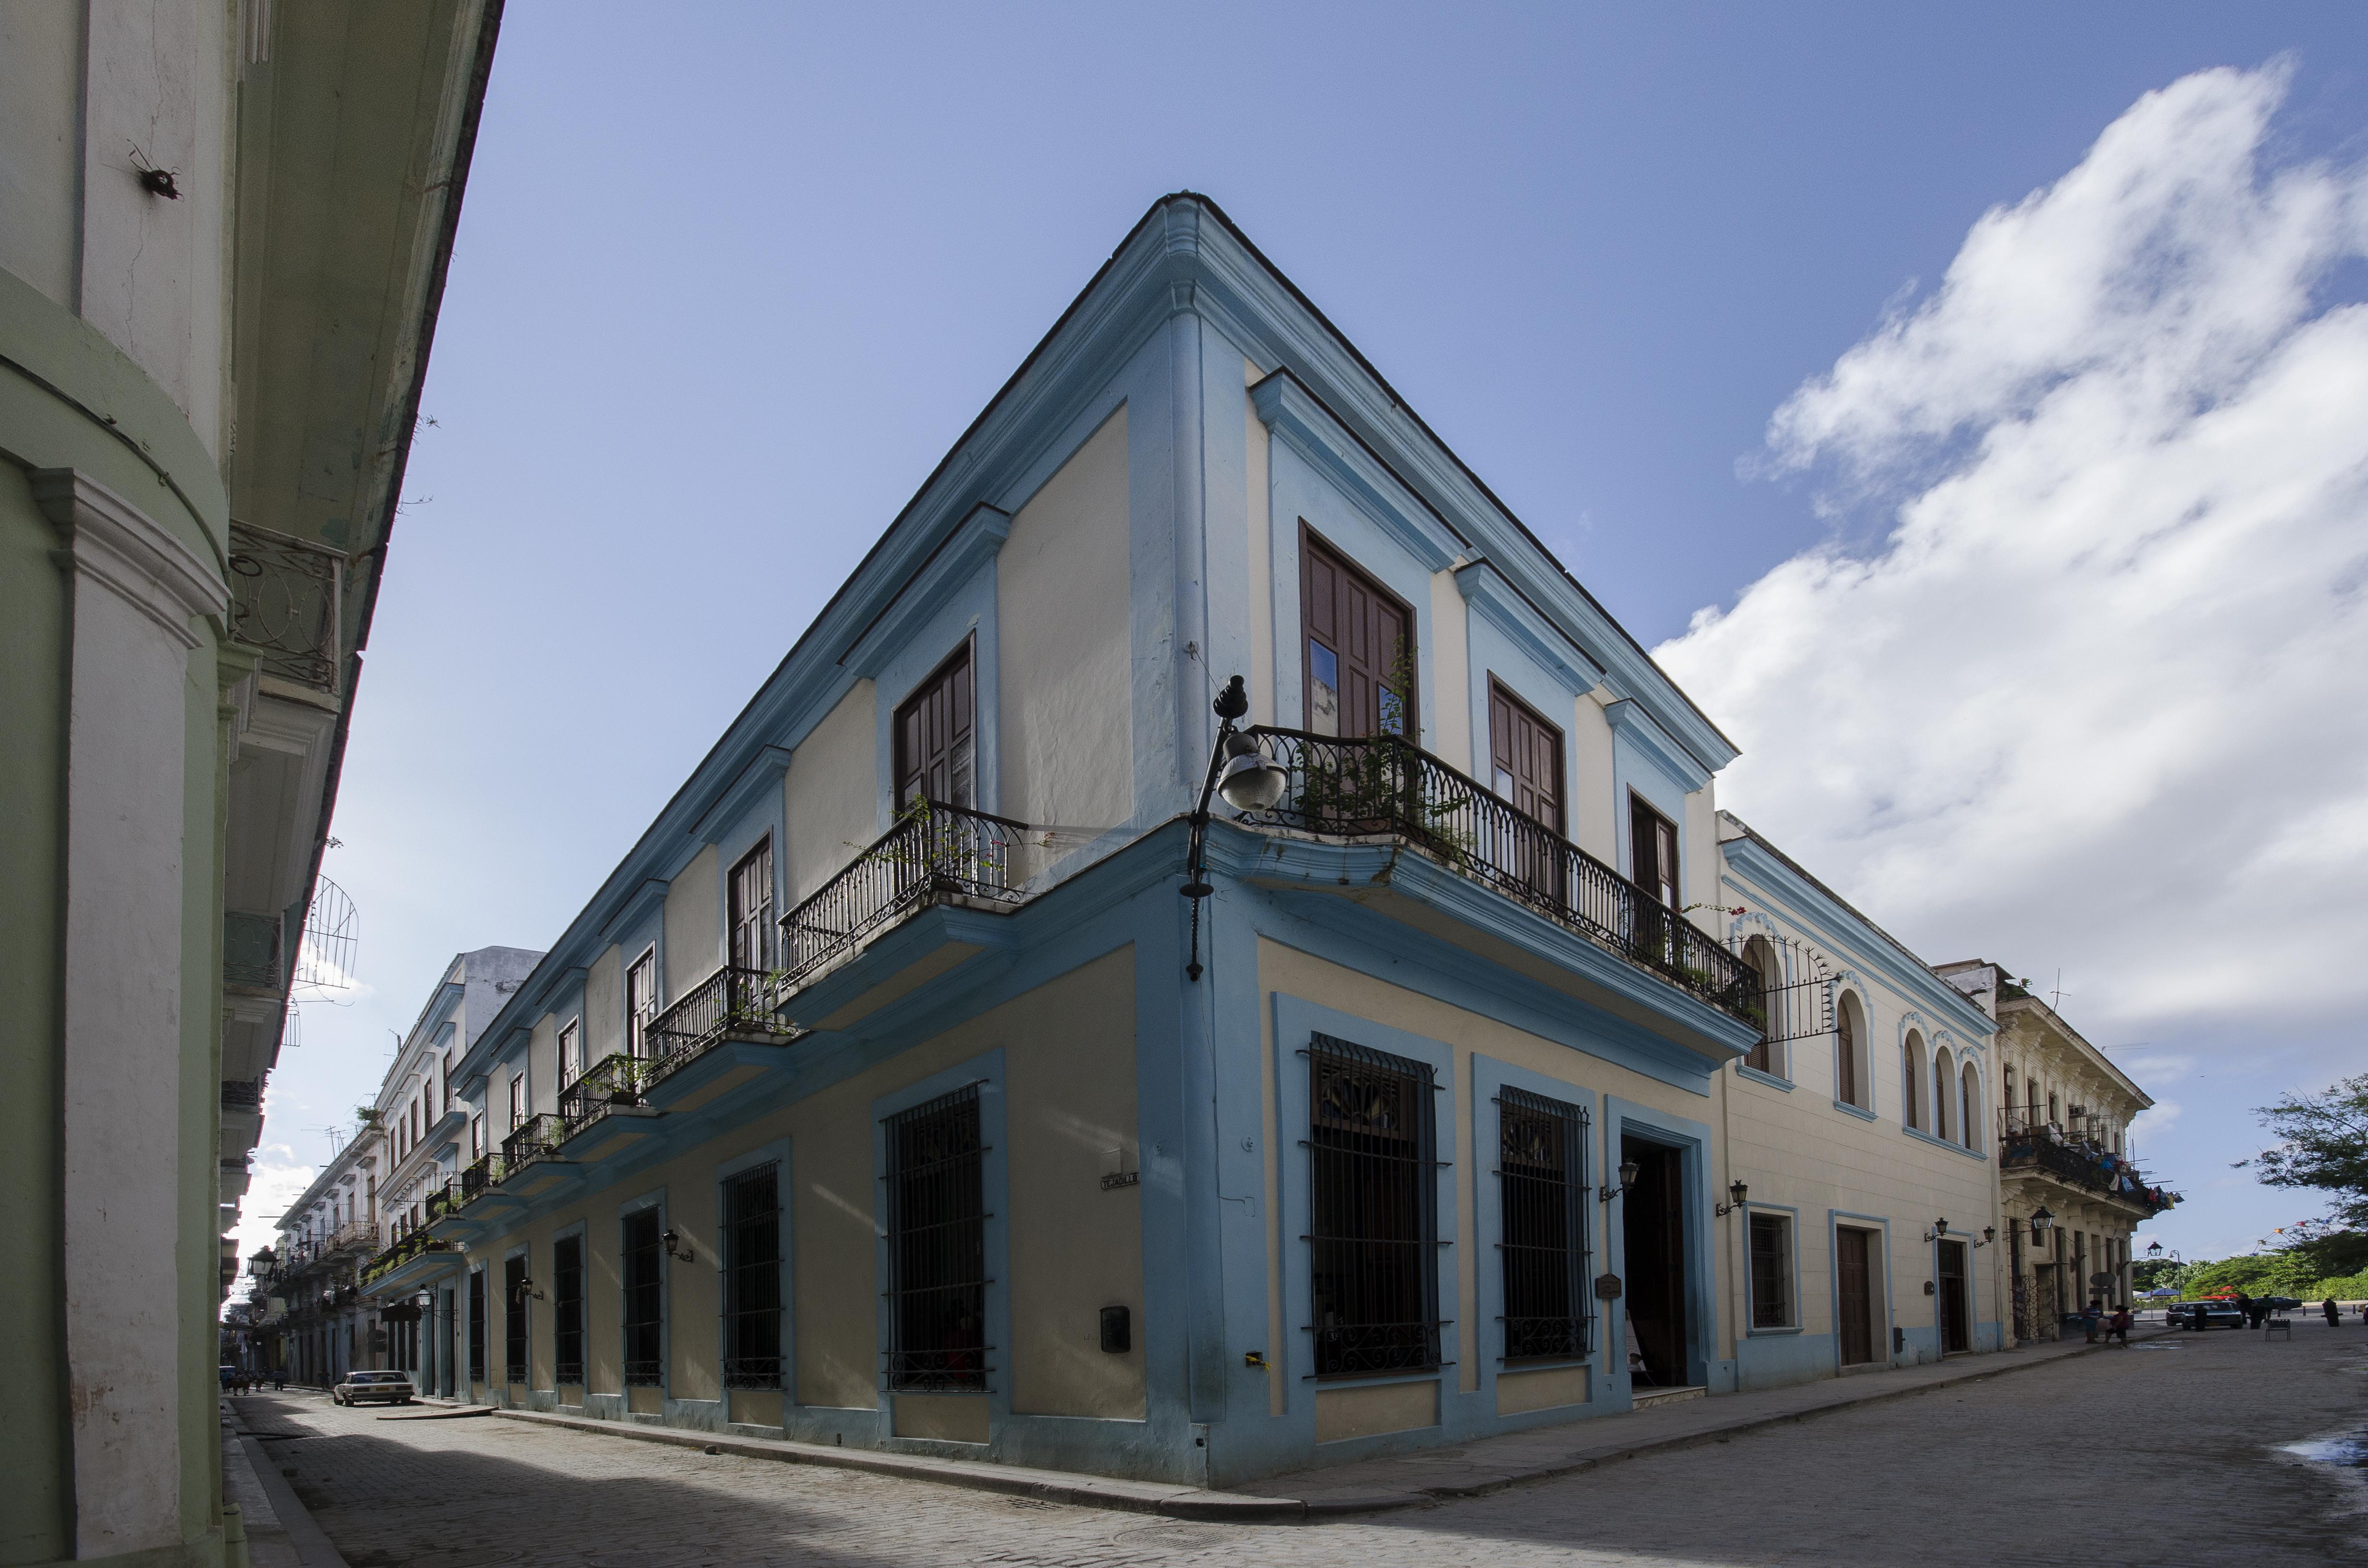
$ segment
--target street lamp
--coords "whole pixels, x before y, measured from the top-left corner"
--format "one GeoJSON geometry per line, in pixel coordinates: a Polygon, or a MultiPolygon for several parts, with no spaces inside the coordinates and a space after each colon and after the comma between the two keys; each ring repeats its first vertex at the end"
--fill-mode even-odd
{"type": "Polygon", "coordinates": [[[1619,1187],[1606,1190],[1600,1195],[1600,1200],[1608,1203],[1622,1195],[1638,1177],[1641,1168],[1638,1163],[1632,1159],[1624,1159],[1616,1169],[1621,1182],[1619,1187]]]}
{"type": "Polygon", "coordinates": [[[1936,1219],[1931,1230],[1926,1233],[1923,1240],[1929,1243],[1943,1238],[1949,1233],[1949,1225],[1945,1218],[1936,1219]]]}
{"type": "Polygon", "coordinates": [[[2044,1245],[2046,1233],[2053,1226],[2055,1216],[2043,1205],[2031,1216],[2032,1242],[2034,1246],[2044,1245]]]}
{"type": "Polygon", "coordinates": [[[1189,978],[1196,983],[1203,971],[1197,954],[1201,903],[1213,892],[1205,872],[1206,837],[1212,795],[1219,795],[1238,812],[1270,810],[1281,798],[1288,781],[1287,770],[1265,756],[1257,740],[1237,731],[1235,722],[1247,714],[1249,707],[1242,676],[1235,675],[1212,704],[1221,722],[1202,789],[1191,816],[1186,881],[1179,892],[1192,903],[1189,978]]]}
{"type": "Polygon", "coordinates": [[[1740,1179],[1730,1184],[1729,1191],[1731,1202],[1714,1206],[1714,1214],[1721,1216],[1744,1208],[1748,1198],[1748,1184],[1740,1179]]]}

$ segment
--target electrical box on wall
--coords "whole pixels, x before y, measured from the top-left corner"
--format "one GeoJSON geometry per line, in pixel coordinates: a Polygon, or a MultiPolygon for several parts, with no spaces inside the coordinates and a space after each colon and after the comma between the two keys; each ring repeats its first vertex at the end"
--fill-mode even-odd
{"type": "Polygon", "coordinates": [[[1102,1307],[1099,1316],[1099,1347],[1105,1353],[1122,1354],[1131,1351],[1131,1310],[1127,1305],[1121,1304],[1102,1307]]]}

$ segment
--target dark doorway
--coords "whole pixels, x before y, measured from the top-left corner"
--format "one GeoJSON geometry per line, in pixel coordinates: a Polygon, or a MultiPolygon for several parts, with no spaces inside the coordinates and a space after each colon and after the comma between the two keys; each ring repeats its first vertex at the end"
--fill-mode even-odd
{"type": "Polygon", "coordinates": [[[1871,1233],[1861,1229],[1840,1228],[1836,1232],[1840,1358],[1844,1366],[1867,1364],[1875,1360],[1874,1315],[1872,1294],[1873,1279],[1871,1265],[1871,1233]]]}
{"type": "Polygon", "coordinates": [[[1637,1384],[1659,1388],[1688,1386],[1691,1362],[1688,1318],[1681,1152],[1666,1145],[1623,1137],[1621,1151],[1622,1162],[1635,1162],[1638,1175],[1623,1195],[1624,1298],[1629,1331],[1633,1338],[1631,1370],[1637,1384]]]}
{"type": "Polygon", "coordinates": [[[1970,1347],[1966,1268],[1967,1248],[1964,1242],[1942,1240],[1939,1244],[1939,1296],[1941,1339],[1943,1355],[1969,1351],[1970,1347]]]}

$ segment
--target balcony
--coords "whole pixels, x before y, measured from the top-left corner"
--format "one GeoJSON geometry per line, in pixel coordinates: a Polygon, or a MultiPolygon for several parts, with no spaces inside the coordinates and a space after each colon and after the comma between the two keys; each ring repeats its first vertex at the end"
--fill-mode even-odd
{"type": "Polygon", "coordinates": [[[230,526],[229,584],[231,589],[230,629],[233,639],[261,652],[260,668],[268,674],[333,695],[338,687],[341,595],[346,558],[339,552],[233,521],[230,526]]]}
{"type": "Polygon", "coordinates": [[[1024,824],[966,809],[916,800],[885,834],[829,882],[782,918],[783,966],[775,978],[781,995],[807,982],[915,909],[939,901],[1016,904],[1023,899],[1014,869],[1015,854],[1023,850],[1024,824]]]}
{"type": "Polygon", "coordinates": [[[366,1221],[350,1221],[338,1227],[323,1239],[319,1248],[319,1256],[325,1257],[339,1254],[361,1254],[376,1249],[380,1241],[377,1225],[366,1221]]]}
{"type": "MultiPolygon", "coordinates": [[[[620,1063],[620,1078],[631,1072],[632,1083],[620,1086],[629,1093],[643,1090],[667,1078],[720,1043],[732,1040],[775,1046],[789,1044],[798,1031],[778,1015],[791,987],[783,973],[725,966],[654,1017],[644,1033],[649,1056],[637,1062],[613,1056],[578,1081],[585,1084],[611,1063],[620,1063]]],[[[562,1115],[569,1109],[563,1096],[562,1115]]]]}
{"type": "Polygon", "coordinates": [[[422,1229],[413,1233],[378,1254],[359,1271],[359,1283],[365,1288],[380,1285],[401,1270],[429,1254],[445,1253],[451,1250],[450,1244],[422,1229]]]}
{"type": "Polygon", "coordinates": [[[2148,1219],[2180,1202],[2179,1195],[2152,1182],[2125,1158],[2085,1140],[2069,1137],[2053,1124],[2034,1122],[2015,1112],[2001,1113],[1999,1157],[2001,1176],[2041,1175],[2066,1187],[2138,1210],[2148,1219]]]}
{"type": "Polygon", "coordinates": [[[1749,1026],[1766,1030],[1767,1012],[1757,973],[1678,910],[1654,900],[1643,889],[1444,762],[1394,734],[1344,739],[1260,726],[1247,732],[1289,775],[1281,801],[1271,811],[1243,816],[1243,823],[1330,838],[1385,838],[1404,843],[1464,878],[1482,884],[1749,1026]]]}
{"type": "Polygon", "coordinates": [[[501,1153],[502,1174],[498,1179],[506,1181],[533,1164],[558,1158],[558,1150],[568,1135],[567,1124],[557,1115],[546,1113],[530,1116],[503,1140],[501,1153]]]}
{"type": "Polygon", "coordinates": [[[560,1092],[558,1115],[568,1137],[617,1111],[640,1108],[642,1103],[640,1088],[653,1063],[623,1054],[612,1054],[592,1066],[560,1092]]]}

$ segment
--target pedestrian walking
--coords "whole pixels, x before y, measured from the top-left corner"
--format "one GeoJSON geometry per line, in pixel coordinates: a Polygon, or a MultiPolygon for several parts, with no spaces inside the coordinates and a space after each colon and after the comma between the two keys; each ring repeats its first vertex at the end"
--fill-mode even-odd
{"type": "Polygon", "coordinates": [[[2129,1331],[2135,1316],[2125,1304],[2117,1308],[2109,1321],[2108,1340],[2117,1339],[2125,1349],[2129,1345],[2129,1331]]]}
{"type": "Polygon", "coordinates": [[[2100,1333],[2103,1316],[2101,1300],[2091,1300],[2082,1316],[2087,1343],[2095,1344],[2100,1342],[2100,1333]]]}
{"type": "Polygon", "coordinates": [[[2326,1322],[2330,1328],[2340,1326],[2340,1308],[2336,1300],[2330,1296],[2322,1302],[2322,1312],[2326,1322]]]}
{"type": "Polygon", "coordinates": [[[2248,1326],[2254,1329],[2260,1329],[2268,1317],[2271,1309],[2265,1300],[2255,1300],[2248,1302],[2247,1312],[2248,1326]]]}

